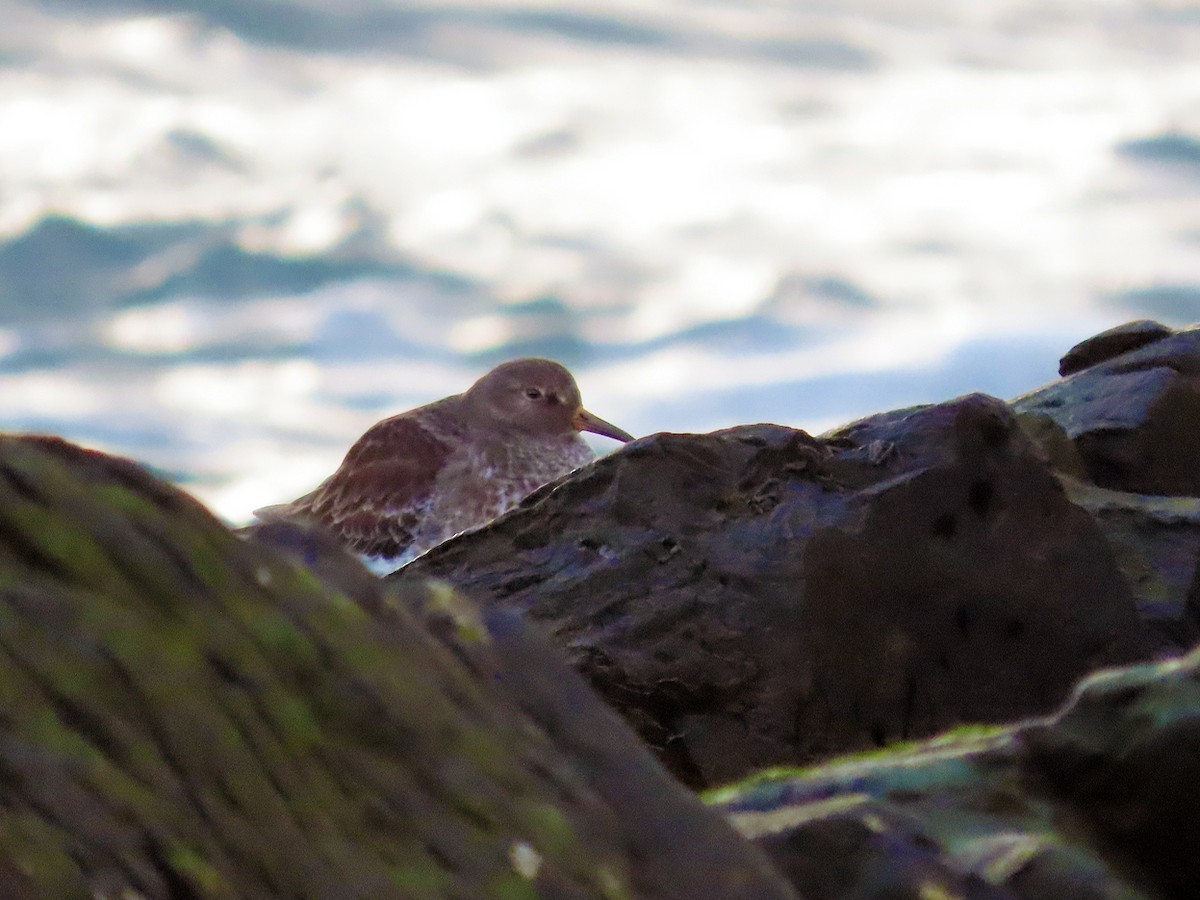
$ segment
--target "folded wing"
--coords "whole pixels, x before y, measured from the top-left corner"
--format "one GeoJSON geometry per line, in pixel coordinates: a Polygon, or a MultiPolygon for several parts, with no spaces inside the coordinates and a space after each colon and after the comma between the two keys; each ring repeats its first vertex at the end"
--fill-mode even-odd
{"type": "Polygon", "coordinates": [[[371,556],[400,557],[413,541],[421,519],[428,510],[435,481],[449,453],[449,445],[415,419],[398,416],[378,422],[352,446],[338,470],[313,491],[287,504],[268,506],[254,512],[261,521],[304,519],[315,522],[332,531],[351,550],[371,556]]]}

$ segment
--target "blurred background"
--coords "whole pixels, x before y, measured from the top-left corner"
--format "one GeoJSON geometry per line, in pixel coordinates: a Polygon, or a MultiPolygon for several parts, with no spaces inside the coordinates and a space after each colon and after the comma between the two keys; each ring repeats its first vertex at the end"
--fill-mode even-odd
{"type": "Polygon", "coordinates": [[[351,442],[376,419],[460,390],[501,359],[534,354],[558,358],[575,371],[589,409],[637,434],[771,421],[817,432],[874,411],[981,391],[1008,398],[1055,378],[1058,358],[1074,341],[1133,317],[1179,325],[1200,319],[1200,8],[1191,0],[835,0],[681,0],[402,2],[398,0],[0,0],[0,429],[50,432],[146,462],[237,522],[259,505],[293,499],[332,471],[351,442]]]}

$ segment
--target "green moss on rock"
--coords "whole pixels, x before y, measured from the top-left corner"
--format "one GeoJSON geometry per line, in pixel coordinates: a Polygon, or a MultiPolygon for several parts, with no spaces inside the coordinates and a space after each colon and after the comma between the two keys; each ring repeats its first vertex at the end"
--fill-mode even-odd
{"type": "MultiPolygon", "coordinates": [[[[539,703],[514,693],[525,672],[507,671],[483,617],[444,585],[412,587],[405,603],[320,537],[291,527],[276,534],[277,546],[238,538],[189,498],[128,463],[49,439],[0,438],[0,770],[0,876],[35,897],[598,897],[685,897],[698,875],[684,863],[699,846],[705,860],[699,877],[743,897],[789,897],[789,888],[758,854],[666,777],[591,695],[577,695],[572,713],[582,721],[600,718],[600,743],[581,749],[536,717],[539,703]],[[687,820],[691,840],[644,830],[650,806],[687,820]],[[637,772],[645,796],[620,799],[596,772],[637,772]],[[459,626],[449,637],[428,626],[421,610],[454,608],[459,626]]],[[[531,682],[582,691],[573,674],[550,657],[530,657],[531,682]]],[[[513,652],[532,653],[528,636],[505,638],[513,652]]]]}

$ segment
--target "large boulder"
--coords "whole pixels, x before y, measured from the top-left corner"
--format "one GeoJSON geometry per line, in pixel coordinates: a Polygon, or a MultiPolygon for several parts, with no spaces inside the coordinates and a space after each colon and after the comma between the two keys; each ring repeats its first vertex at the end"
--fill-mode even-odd
{"type": "Polygon", "coordinates": [[[1062,364],[1067,377],[1011,401],[1017,413],[1049,417],[1060,426],[1075,445],[1092,481],[1103,488],[1142,494],[1200,496],[1200,397],[1200,327],[1175,332],[1143,321],[1099,335],[1069,351],[1062,364]]]}
{"type": "Polygon", "coordinates": [[[709,799],[772,856],[808,900],[956,897],[1004,900],[1147,900],[1200,897],[1200,650],[1180,660],[1101,673],[1083,683],[1061,715],[1012,728],[959,730],[925,743],[896,748],[802,772],[777,771],[712,793],[709,799]]]}
{"type": "Polygon", "coordinates": [[[951,402],[872,417],[819,438],[778,426],[749,426],[706,435],[657,435],[642,439],[538,494],[494,524],[438,547],[394,576],[397,581],[429,576],[447,579],[487,606],[514,609],[547,626],[575,664],[688,784],[700,786],[731,780],[763,766],[809,762],[832,754],[927,735],[961,722],[1000,722],[1049,711],[1064,699],[1075,680],[1098,666],[1140,658],[1154,646],[1102,535],[1088,513],[1073,503],[1004,402],[974,394],[951,402]]]}
{"type": "Polygon", "coordinates": [[[268,527],[255,541],[241,540],[189,498],[129,463],[51,439],[0,438],[0,896],[7,898],[397,897],[600,898],[792,897],[794,893],[758,852],[668,776],[617,717],[513,615],[499,611],[481,612],[445,585],[421,583],[390,591],[321,536],[289,526],[268,527]]]}

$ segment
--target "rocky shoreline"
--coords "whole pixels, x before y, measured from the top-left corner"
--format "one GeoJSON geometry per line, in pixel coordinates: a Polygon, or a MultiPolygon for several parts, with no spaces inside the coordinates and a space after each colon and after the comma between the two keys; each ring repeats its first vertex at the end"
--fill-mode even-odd
{"type": "Polygon", "coordinates": [[[1200,639],[1200,332],[1134,322],[1085,342],[1064,356],[1064,379],[1010,402],[980,395],[870,417],[816,437],[777,425],[750,425],[705,435],[652,434],[544,489],[491,525],[449,541],[381,583],[318,534],[282,524],[241,540],[189,498],[130,463],[47,438],[0,437],[0,663],[6,671],[0,746],[0,894],[7,897],[1115,897],[1175,898],[1200,893],[1200,656],[1188,652],[1200,639]]]}

